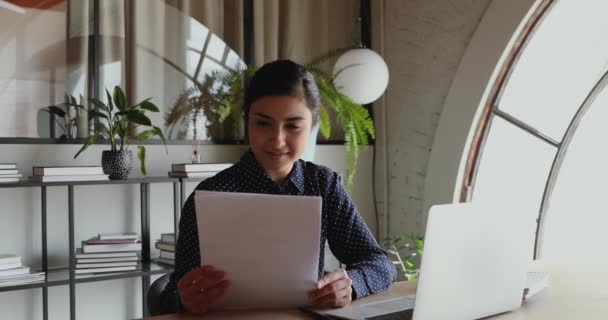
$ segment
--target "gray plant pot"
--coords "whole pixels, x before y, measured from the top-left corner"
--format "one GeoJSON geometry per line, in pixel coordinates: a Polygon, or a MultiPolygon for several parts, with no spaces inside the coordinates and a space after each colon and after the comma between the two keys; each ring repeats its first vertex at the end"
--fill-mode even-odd
{"type": "Polygon", "coordinates": [[[133,164],[133,154],[131,150],[116,151],[106,150],[102,152],[102,168],[104,173],[109,175],[109,179],[114,180],[118,180],[127,179],[132,168],[133,164]]]}

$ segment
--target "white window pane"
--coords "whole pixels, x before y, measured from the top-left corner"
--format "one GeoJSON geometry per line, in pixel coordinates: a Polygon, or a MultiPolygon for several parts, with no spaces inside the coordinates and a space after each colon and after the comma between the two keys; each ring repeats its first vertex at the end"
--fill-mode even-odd
{"type": "Polygon", "coordinates": [[[223,41],[223,40],[218,37],[214,34],[212,34],[206,51],[206,55],[215,59],[218,61],[221,61],[225,50],[226,49],[226,45],[223,41]]]}
{"type": "Polygon", "coordinates": [[[244,69],[246,66],[243,60],[239,57],[237,53],[232,50],[229,51],[231,52],[229,52],[225,63],[227,67],[237,70],[238,69],[244,69]]]}
{"type": "Polygon", "coordinates": [[[608,24],[605,14],[608,9],[608,1],[586,1],[582,6],[579,0],[562,0],[556,2],[553,8],[542,21],[517,63],[499,102],[499,108],[534,127],[557,141],[561,141],[569,122],[587,94],[599,78],[608,60],[608,41],[605,41],[608,24]]]}
{"type": "Polygon", "coordinates": [[[568,148],[551,196],[549,209],[543,218],[544,222],[541,241],[540,252],[543,260],[558,261],[564,263],[580,261],[597,261],[608,262],[608,256],[605,252],[605,246],[608,241],[606,230],[608,223],[608,205],[606,201],[608,176],[608,150],[606,146],[608,110],[608,90],[604,89],[584,116],[578,127],[568,148]]]}
{"type": "Polygon", "coordinates": [[[203,25],[194,18],[188,17],[189,26],[189,30],[187,42],[187,46],[195,51],[202,52],[203,48],[205,42],[209,32],[208,28],[203,25]]]}
{"type": "MultiPolygon", "coordinates": [[[[537,218],[547,178],[557,149],[498,117],[494,117],[488,137],[480,159],[477,176],[474,185],[473,202],[487,202],[497,205],[509,205],[513,210],[514,214],[526,214],[533,222],[537,218]]],[[[529,251],[532,256],[535,230],[530,230],[531,241],[529,251]]]]}

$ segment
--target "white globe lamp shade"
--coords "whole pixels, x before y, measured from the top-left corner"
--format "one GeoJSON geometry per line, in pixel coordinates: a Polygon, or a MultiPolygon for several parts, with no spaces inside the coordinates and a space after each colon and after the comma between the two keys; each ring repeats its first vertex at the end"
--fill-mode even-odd
{"type": "Polygon", "coordinates": [[[366,104],[371,103],[378,99],[384,92],[388,86],[389,76],[388,68],[382,57],[372,50],[364,48],[358,48],[346,52],[341,56],[337,60],[333,70],[334,77],[334,82],[339,92],[345,95],[358,104],[366,104]]]}

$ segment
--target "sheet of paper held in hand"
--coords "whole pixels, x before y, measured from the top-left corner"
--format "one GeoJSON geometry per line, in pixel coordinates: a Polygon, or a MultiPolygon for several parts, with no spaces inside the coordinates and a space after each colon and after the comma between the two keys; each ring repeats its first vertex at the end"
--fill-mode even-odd
{"type": "Polygon", "coordinates": [[[300,306],[308,303],[307,292],[313,289],[318,277],[321,217],[321,197],[199,191],[195,191],[195,202],[201,259],[202,264],[211,265],[225,271],[231,285],[223,299],[218,303],[216,307],[231,308],[283,308],[300,306]]]}

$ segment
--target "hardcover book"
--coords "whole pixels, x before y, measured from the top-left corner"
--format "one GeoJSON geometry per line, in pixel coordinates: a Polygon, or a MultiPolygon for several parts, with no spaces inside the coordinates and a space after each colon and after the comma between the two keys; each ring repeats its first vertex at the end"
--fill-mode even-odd
{"type": "Polygon", "coordinates": [[[179,164],[172,164],[172,172],[194,172],[209,171],[216,172],[221,171],[230,167],[234,164],[231,163],[183,163],[179,164]]]}
{"type": "Polygon", "coordinates": [[[52,182],[75,181],[96,181],[109,180],[108,175],[102,174],[97,175],[61,175],[39,176],[30,176],[28,181],[39,182],[52,182]]]}
{"type": "Polygon", "coordinates": [[[52,175],[57,176],[82,175],[103,175],[104,173],[101,166],[49,166],[47,167],[33,167],[33,176],[50,176],[52,175]]]}

